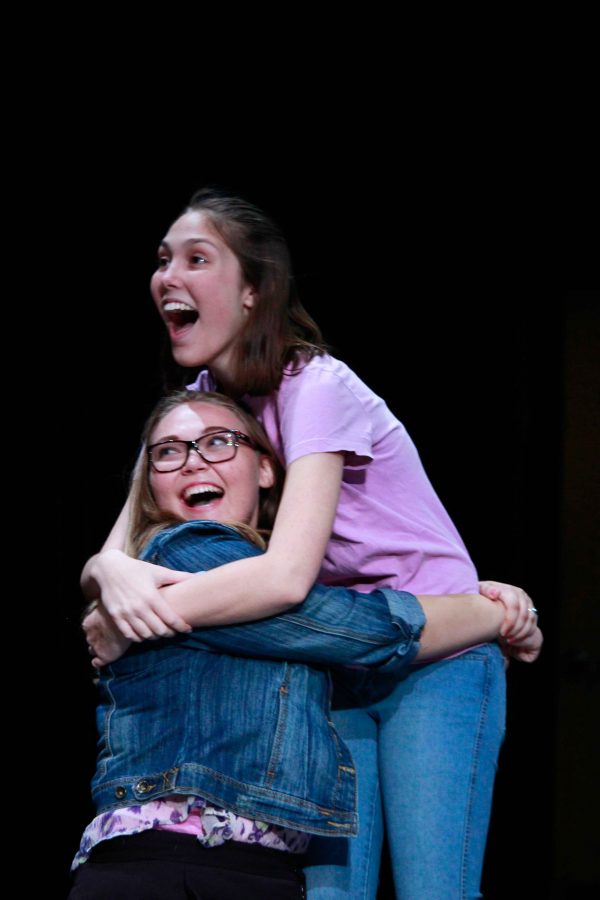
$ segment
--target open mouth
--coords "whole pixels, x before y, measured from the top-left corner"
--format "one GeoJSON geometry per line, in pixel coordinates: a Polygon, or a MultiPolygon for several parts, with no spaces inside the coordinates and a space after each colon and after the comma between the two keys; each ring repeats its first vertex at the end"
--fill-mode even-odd
{"type": "Polygon", "coordinates": [[[209,504],[221,498],[224,494],[223,490],[213,485],[193,485],[184,492],[183,497],[185,504],[191,508],[200,508],[209,504]]]}
{"type": "Polygon", "coordinates": [[[175,330],[179,330],[189,325],[193,325],[199,318],[198,312],[190,306],[180,301],[168,301],[163,304],[163,315],[165,320],[168,324],[172,325],[175,330]]]}

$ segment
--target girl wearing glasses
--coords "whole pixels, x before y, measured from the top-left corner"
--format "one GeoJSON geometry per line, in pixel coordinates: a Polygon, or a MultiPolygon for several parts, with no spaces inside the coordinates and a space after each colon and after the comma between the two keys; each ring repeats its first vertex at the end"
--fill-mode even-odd
{"type": "MultiPolygon", "coordinates": [[[[476,570],[461,539],[428,480],[410,437],[384,404],[346,365],[327,355],[319,330],[296,297],[287,245],[267,215],[239,198],[210,189],[198,192],[162,241],[151,287],[153,299],[167,327],[175,360],[185,368],[202,367],[194,386],[205,389],[217,387],[234,396],[244,396],[264,426],[287,470],[282,500],[267,553],[167,586],[167,575],[123,555],[126,509],[101,553],[86,565],[81,583],[91,596],[99,592],[119,631],[133,641],[184,629],[187,624],[210,626],[266,617],[296,606],[315,579],[364,591],[381,586],[422,593],[475,593],[479,588],[476,570]]],[[[370,898],[375,897],[384,818],[397,893],[403,900],[478,896],[495,769],[504,729],[504,666],[498,644],[485,644],[454,657],[415,667],[383,700],[362,683],[359,698],[350,677],[338,678],[335,720],[351,748],[359,773],[359,839],[326,844],[307,874],[309,895],[314,900],[339,897],[370,898]]],[[[480,589],[508,607],[502,637],[517,643],[536,633],[537,613],[524,591],[487,582],[480,589]]]]}
{"type": "MultiPolygon", "coordinates": [[[[368,597],[349,589],[314,587],[297,612],[246,625],[185,632],[171,639],[135,643],[118,661],[101,669],[98,720],[100,746],[92,793],[99,813],[85,831],[76,860],[72,898],[140,897],[302,897],[302,875],[298,864],[310,834],[351,835],[356,831],[354,762],[329,721],[329,680],[323,668],[312,668],[298,661],[375,666],[382,677],[397,680],[418,649],[419,658],[457,649],[470,641],[496,636],[503,618],[501,606],[483,598],[421,598],[426,611],[432,612],[418,647],[425,616],[417,599],[406,593],[375,591],[368,597]]],[[[244,558],[260,558],[263,541],[256,529],[269,527],[276,511],[281,469],[258,422],[233,402],[218,395],[184,391],[164,399],[153,413],[145,430],[145,450],[131,496],[128,550],[142,559],[195,572],[244,558]]],[[[114,652],[122,653],[129,643],[113,631],[114,652]]]]}

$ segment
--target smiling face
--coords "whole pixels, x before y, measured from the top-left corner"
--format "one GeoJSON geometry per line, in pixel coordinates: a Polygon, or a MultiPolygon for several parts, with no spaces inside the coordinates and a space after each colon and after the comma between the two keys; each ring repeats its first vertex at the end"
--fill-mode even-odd
{"type": "MultiPolygon", "coordinates": [[[[274,481],[274,473],[269,459],[244,443],[240,443],[235,458],[217,463],[206,463],[194,449],[190,451],[183,467],[173,472],[158,472],[150,470],[150,486],[159,510],[180,520],[193,520],[204,519],[225,522],[238,522],[257,527],[259,511],[259,489],[271,487],[274,481]]],[[[210,432],[232,430],[244,431],[244,425],[231,410],[207,403],[192,402],[177,406],[164,416],[151,433],[149,443],[153,444],[167,439],[194,440],[210,432]]]]}
{"type": "Polygon", "coordinates": [[[230,373],[233,350],[256,299],[254,289],[245,284],[237,257],[215,230],[208,215],[201,211],[189,211],[175,221],[160,246],[158,268],[151,280],[151,290],[154,302],[167,327],[175,360],[184,367],[209,366],[216,377],[226,385],[230,373]]]}

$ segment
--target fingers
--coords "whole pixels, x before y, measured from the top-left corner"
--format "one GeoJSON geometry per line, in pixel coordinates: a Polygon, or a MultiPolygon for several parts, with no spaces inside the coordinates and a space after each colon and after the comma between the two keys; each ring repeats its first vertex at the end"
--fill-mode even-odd
{"type": "Polygon", "coordinates": [[[530,648],[524,647],[525,648],[515,647],[510,649],[510,656],[519,662],[530,663],[535,662],[538,658],[540,654],[541,648],[537,647],[530,648]]]}
{"type": "Polygon", "coordinates": [[[489,599],[498,599],[499,593],[502,586],[499,583],[491,581],[481,581],[479,584],[479,589],[481,594],[489,599]]]}
{"type": "Polygon", "coordinates": [[[119,551],[114,552],[109,550],[99,556],[97,576],[101,584],[101,600],[104,608],[123,637],[136,642],[153,638],[170,637],[179,632],[186,632],[192,629],[172,608],[160,592],[160,588],[193,577],[194,573],[183,572],[129,558],[119,551]]]}
{"type": "Polygon", "coordinates": [[[488,598],[502,602],[505,608],[505,615],[500,633],[501,637],[510,641],[521,640],[532,634],[537,625],[537,611],[527,593],[519,587],[492,581],[481,581],[480,586],[481,593],[488,598]]]}
{"type": "Polygon", "coordinates": [[[511,657],[520,662],[527,663],[532,663],[536,661],[540,653],[539,649],[533,649],[531,650],[515,648],[511,653],[511,657]]]}
{"type": "Polygon", "coordinates": [[[507,608],[507,614],[503,625],[502,632],[509,642],[523,640],[532,634],[537,626],[538,620],[537,611],[533,605],[531,600],[525,592],[517,589],[517,593],[510,601],[513,605],[507,608]]]}
{"type": "Polygon", "coordinates": [[[157,586],[164,586],[168,584],[179,583],[196,576],[198,573],[175,570],[152,564],[150,563],[157,586]]]}
{"type": "Polygon", "coordinates": [[[543,643],[543,635],[537,626],[527,638],[520,642],[506,644],[506,648],[509,654],[518,661],[532,663],[539,657],[543,643]]]}
{"type": "Polygon", "coordinates": [[[124,637],[136,642],[152,638],[173,637],[176,633],[190,631],[190,627],[170,606],[167,602],[159,598],[159,601],[148,605],[139,602],[127,610],[114,614],[114,623],[124,637]]]}
{"type": "Polygon", "coordinates": [[[537,627],[538,619],[537,613],[528,608],[525,613],[518,616],[512,628],[507,628],[505,634],[509,643],[518,642],[526,639],[532,635],[537,627]]]}
{"type": "Polygon", "coordinates": [[[91,643],[88,643],[87,647],[89,655],[92,657],[91,664],[94,669],[98,669],[107,664],[109,660],[103,656],[100,646],[95,648],[91,643]]]}

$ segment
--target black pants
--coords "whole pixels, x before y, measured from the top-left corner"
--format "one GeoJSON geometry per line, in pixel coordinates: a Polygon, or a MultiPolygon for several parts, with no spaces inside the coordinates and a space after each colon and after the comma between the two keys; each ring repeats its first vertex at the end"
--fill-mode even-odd
{"type": "Polygon", "coordinates": [[[304,878],[301,866],[304,857],[251,844],[229,841],[219,847],[205,848],[193,836],[165,831],[151,831],[109,839],[95,846],[88,861],[75,871],[68,900],[233,900],[238,897],[247,900],[300,900],[305,897],[304,878]]]}

